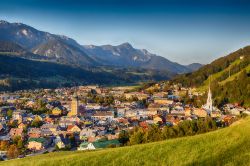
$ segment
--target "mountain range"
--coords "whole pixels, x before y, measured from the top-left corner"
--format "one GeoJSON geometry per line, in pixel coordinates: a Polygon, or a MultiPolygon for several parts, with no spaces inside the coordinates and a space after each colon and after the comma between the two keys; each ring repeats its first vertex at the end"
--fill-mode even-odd
{"type": "MultiPolygon", "coordinates": [[[[186,73],[195,70],[201,66],[193,68],[173,62],[165,58],[151,53],[144,49],[135,49],[132,45],[128,43],[124,43],[117,46],[107,45],[100,46],[88,45],[81,45],[74,40],[70,38],[65,36],[52,34],[47,32],[40,31],[30,26],[20,23],[10,23],[6,21],[0,21],[0,41],[11,42],[16,44],[20,47],[27,52],[37,55],[42,56],[41,58],[49,60],[53,62],[57,62],[65,64],[70,65],[78,66],[84,68],[101,66],[128,67],[132,67],[149,69],[164,70],[177,74],[182,73],[186,73]]],[[[21,56],[22,54],[18,55],[21,56]]]]}
{"type": "Polygon", "coordinates": [[[191,72],[202,66],[201,64],[192,64],[187,66],[178,64],[160,56],[151,53],[144,49],[137,49],[128,43],[124,43],[117,46],[107,45],[100,46],[88,45],[81,45],[74,40],[65,36],[52,34],[47,32],[40,31],[30,26],[20,23],[10,23],[6,21],[0,21],[0,91],[10,90],[10,91],[22,89],[45,88],[51,88],[89,84],[112,85],[131,84],[149,81],[153,81],[168,80],[177,74],[191,72]]]}

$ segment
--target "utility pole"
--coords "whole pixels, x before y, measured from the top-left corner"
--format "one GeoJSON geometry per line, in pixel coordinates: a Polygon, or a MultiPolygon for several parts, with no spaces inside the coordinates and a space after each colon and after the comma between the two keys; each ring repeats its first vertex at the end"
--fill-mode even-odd
{"type": "Polygon", "coordinates": [[[230,72],[231,68],[229,65],[229,79],[231,75],[231,70],[230,72]]]}

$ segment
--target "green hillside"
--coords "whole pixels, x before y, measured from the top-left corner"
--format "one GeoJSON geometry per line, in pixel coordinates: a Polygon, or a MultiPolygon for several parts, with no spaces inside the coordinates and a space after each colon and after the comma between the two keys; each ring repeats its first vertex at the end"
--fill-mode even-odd
{"type": "Polygon", "coordinates": [[[178,76],[173,79],[173,82],[177,82],[182,84],[184,86],[193,86],[198,87],[196,86],[201,86],[207,83],[210,76],[214,80],[222,81],[228,77],[229,73],[229,67],[232,75],[233,74],[237,73],[242,70],[250,64],[250,46],[247,46],[232,53],[226,56],[217,59],[211,63],[206,65],[202,67],[198,70],[194,72],[181,75],[178,76]],[[245,59],[240,59],[243,55],[245,59]]]}
{"type": "Polygon", "coordinates": [[[30,157],[2,162],[1,165],[13,166],[26,165],[24,166],[45,165],[47,166],[52,165],[115,165],[169,165],[191,165],[219,165],[217,166],[226,165],[233,165],[237,166],[250,164],[250,117],[239,121],[229,127],[212,132],[193,136],[174,139],[165,141],[119,148],[85,152],[61,152],[46,154],[34,157],[30,157]]]}
{"type": "MultiPolygon", "coordinates": [[[[207,92],[208,88],[209,82],[211,83],[212,91],[215,105],[219,106],[229,102],[232,103],[239,103],[244,106],[249,107],[250,105],[250,84],[249,86],[250,78],[250,45],[244,48],[234,52],[224,57],[218,59],[209,64],[202,67],[198,70],[192,73],[180,75],[174,78],[171,82],[174,83],[179,83],[183,85],[181,86],[188,87],[196,87],[198,92],[207,92]]],[[[205,99],[206,93],[204,93],[203,99],[205,99]]]]}
{"type": "Polygon", "coordinates": [[[245,69],[247,73],[250,73],[250,63],[248,59],[246,60],[245,58],[241,60],[239,58],[234,61],[226,68],[218,72],[212,74],[208,76],[208,78],[203,82],[201,86],[199,86],[198,91],[206,91],[208,87],[209,83],[209,79],[211,83],[216,82],[217,82],[221,85],[225,85],[225,83],[232,81],[234,81],[245,69]],[[233,70],[236,68],[237,68],[237,70],[233,70]],[[244,64],[244,65],[241,64],[245,63],[244,64]],[[229,76],[230,73],[230,78],[229,76]]]}

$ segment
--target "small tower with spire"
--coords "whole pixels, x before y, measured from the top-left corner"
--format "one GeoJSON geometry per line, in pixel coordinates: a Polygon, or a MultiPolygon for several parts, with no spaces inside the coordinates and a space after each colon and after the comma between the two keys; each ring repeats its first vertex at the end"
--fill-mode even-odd
{"type": "Polygon", "coordinates": [[[68,114],[68,116],[77,116],[79,112],[78,110],[79,108],[78,98],[75,94],[72,98],[71,105],[71,110],[68,114]]]}
{"type": "Polygon", "coordinates": [[[210,78],[209,80],[209,86],[207,100],[206,105],[206,109],[210,111],[211,113],[213,111],[213,107],[212,96],[210,85],[210,78]]]}
{"type": "Polygon", "coordinates": [[[209,87],[208,94],[207,101],[206,105],[208,110],[212,111],[213,109],[212,95],[211,90],[209,85],[209,87]]]}

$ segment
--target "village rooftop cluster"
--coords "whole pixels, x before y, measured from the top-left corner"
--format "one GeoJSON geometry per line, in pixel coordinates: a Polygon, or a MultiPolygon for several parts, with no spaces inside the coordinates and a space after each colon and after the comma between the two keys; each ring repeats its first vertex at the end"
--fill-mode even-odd
{"type": "MultiPolygon", "coordinates": [[[[218,109],[213,106],[211,93],[209,88],[207,103],[201,108],[196,108],[190,105],[184,104],[180,99],[181,94],[187,93],[191,97],[195,95],[199,97],[200,93],[193,93],[190,89],[182,88],[177,85],[173,85],[166,89],[166,83],[159,83],[152,86],[145,90],[133,91],[133,87],[114,87],[82,86],[69,88],[53,89],[25,90],[8,93],[2,93],[0,96],[0,133],[1,149],[6,144],[10,145],[16,143],[19,147],[23,149],[19,155],[21,157],[45,153],[57,150],[91,150],[120,145],[118,139],[120,131],[127,130],[131,130],[137,126],[146,128],[151,125],[156,125],[161,128],[167,125],[172,126],[176,125],[184,120],[190,120],[202,118],[209,116],[217,122],[221,122],[228,125],[233,122],[234,118],[242,113],[250,114],[250,110],[233,104],[229,104],[225,105],[223,111],[218,109]]],[[[1,150],[1,158],[6,159],[7,150],[1,150]]]]}

